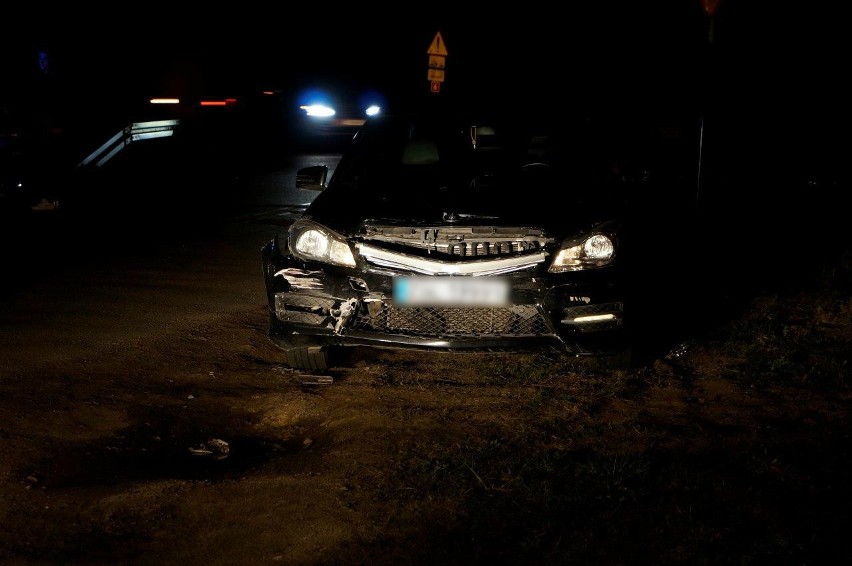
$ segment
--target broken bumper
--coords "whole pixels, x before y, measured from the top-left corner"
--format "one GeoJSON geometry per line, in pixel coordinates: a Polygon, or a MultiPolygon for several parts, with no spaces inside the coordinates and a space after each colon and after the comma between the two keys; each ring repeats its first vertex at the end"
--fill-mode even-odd
{"type": "Polygon", "coordinates": [[[397,347],[454,350],[494,350],[553,349],[580,354],[593,354],[621,350],[625,343],[624,304],[613,271],[608,269],[564,274],[548,274],[544,262],[536,262],[502,274],[510,280],[511,297],[509,305],[492,307],[446,307],[400,306],[393,301],[393,277],[413,274],[392,265],[359,265],[356,269],[309,263],[281,254],[273,241],[263,248],[263,263],[270,314],[270,339],[283,349],[317,345],[397,347]]]}

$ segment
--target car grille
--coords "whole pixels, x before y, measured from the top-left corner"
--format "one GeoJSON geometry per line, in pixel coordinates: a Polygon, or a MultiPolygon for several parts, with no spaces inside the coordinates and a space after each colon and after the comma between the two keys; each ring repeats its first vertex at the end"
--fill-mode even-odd
{"type": "Polygon", "coordinates": [[[382,242],[420,249],[428,252],[451,256],[479,258],[539,252],[554,240],[545,236],[543,230],[532,228],[489,227],[409,227],[387,226],[365,226],[362,231],[368,241],[374,243],[382,242]]]}
{"type": "Polygon", "coordinates": [[[496,241],[492,241],[486,242],[464,242],[441,244],[436,244],[436,251],[450,255],[472,257],[480,257],[506,255],[529,251],[537,251],[543,248],[542,243],[535,241],[518,241],[514,240],[496,241]]]}
{"type": "Polygon", "coordinates": [[[447,307],[443,308],[425,307],[397,307],[391,304],[385,303],[372,316],[367,312],[361,312],[353,320],[351,324],[352,329],[379,331],[400,334],[424,336],[534,336],[553,333],[550,327],[536,305],[525,305],[497,308],[447,307]]]}

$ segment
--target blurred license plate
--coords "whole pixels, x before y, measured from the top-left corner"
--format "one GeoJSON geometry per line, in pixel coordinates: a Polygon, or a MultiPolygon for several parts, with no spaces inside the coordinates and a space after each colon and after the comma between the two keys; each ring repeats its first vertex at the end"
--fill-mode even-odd
{"type": "Polygon", "coordinates": [[[503,306],[509,303],[510,289],[509,281],[505,278],[493,277],[484,278],[476,277],[452,277],[430,276],[428,277],[395,277],[393,283],[393,297],[395,304],[403,306],[467,306],[488,307],[503,306]]]}

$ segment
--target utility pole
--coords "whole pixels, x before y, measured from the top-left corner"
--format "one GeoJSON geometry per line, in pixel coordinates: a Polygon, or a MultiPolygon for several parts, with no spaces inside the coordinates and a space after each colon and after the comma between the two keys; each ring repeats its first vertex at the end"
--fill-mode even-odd
{"type": "MultiPolygon", "coordinates": [[[[702,94],[699,123],[699,144],[695,200],[696,212],[700,207],[700,201],[702,189],[705,133],[705,125],[707,101],[707,94],[702,94]]],[[[704,65],[706,72],[713,72],[712,61],[712,54],[715,31],[715,14],[721,0],[701,0],[704,11],[708,15],[707,38],[706,52],[704,59],[704,65]]],[[[708,81],[708,78],[704,76],[704,82],[708,81]]],[[[709,80],[713,81],[712,75],[709,80]]]]}

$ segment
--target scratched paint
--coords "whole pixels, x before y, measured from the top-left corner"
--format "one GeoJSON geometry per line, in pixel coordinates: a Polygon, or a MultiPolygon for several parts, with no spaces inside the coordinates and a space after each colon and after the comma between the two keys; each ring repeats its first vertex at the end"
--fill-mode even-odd
{"type": "Polygon", "coordinates": [[[312,276],[322,274],[322,271],[318,270],[313,271],[294,268],[286,268],[275,273],[275,276],[282,276],[288,283],[292,289],[323,289],[324,285],[320,279],[312,276]]]}

